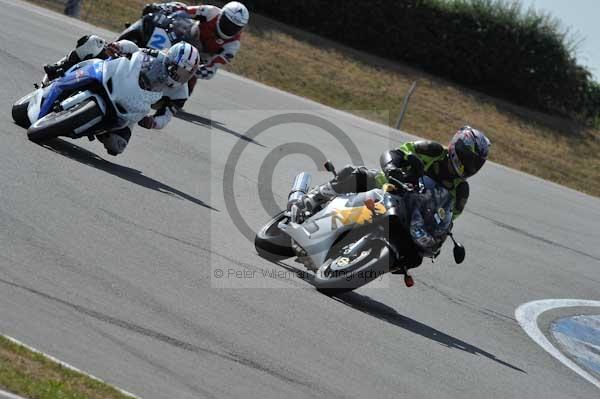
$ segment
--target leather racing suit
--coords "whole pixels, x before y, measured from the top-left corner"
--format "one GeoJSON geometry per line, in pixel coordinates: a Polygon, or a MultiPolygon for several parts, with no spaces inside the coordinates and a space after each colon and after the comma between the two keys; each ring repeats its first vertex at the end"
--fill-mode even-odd
{"type": "MultiPolygon", "coordinates": [[[[155,114],[144,118],[137,124],[147,129],[162,129],[169,123],[173,115],[182,109],[188,97],[188,90],[187,85],[178,85],[171,87],[160,83],[165,79],[161,76],[164,72],[159,63],[152,63],[152,61],[165,55],[157,50],[147,49],[140,49],[148,55],[147,65],[153,69],[145,72],[153,75],[153,86],[160,86],[145,88],[149,90],[163,92],[163,97],[151,107],[155,110],[155,114]]],[[[107,59],[110,55],[127,56],[141,50],[132,42],[125,40],[107,44],[105,40],[95,35],[86,35],[77,40],[75,49],[55,64],[44,66],[48,79],[53,80],[74,65],[82,61],[94,58],[107,59]]],[[[115,156],[123,152],[131,137],[131,129],[127,127],[117,131],[113,131],[97,136],[104,145],[109,154],[115,156]]]]}

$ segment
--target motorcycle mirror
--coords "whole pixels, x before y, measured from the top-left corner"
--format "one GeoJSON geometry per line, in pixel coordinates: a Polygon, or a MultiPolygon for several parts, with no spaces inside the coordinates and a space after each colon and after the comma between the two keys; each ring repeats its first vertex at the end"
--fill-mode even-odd
{"type": "Polygon", "coordinates": [[[324,164],[325,169],[329,172],[333,173],[335,177],[337,174],[335,168],[333,164],[330,160],[327,160],[324,164]]]}
{"type": "Polygon", "coordinates": [[[456,264],[461,264],[464,260],[466,255],[466,251],[464,247],[459,243],[455,243],[455,245],[453,249],[454,261],[455,259],[456,264]]]}

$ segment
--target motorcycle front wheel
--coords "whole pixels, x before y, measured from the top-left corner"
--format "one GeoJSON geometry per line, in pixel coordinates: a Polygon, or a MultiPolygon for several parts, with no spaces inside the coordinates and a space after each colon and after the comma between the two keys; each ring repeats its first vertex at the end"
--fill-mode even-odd
{"type": "Polygon", "coordinates": [[[292,257],[296,254],[293,250],[290,236],[285,233],[278,228],[278,224],[287,218],[283,212],[281,212],[272,219],[256,234],[255,241],[255,247],[259,256],[269,260],[280,260],[292,257]]]}
{"type": "Polygon", "coordinates": [[[29,104],[31,99],[35,94],[37,92],[33,92],[16,101],[12,108],[12,117],[16,124],[24,128],[28,128],[31,124],[27,113],[29,104]]]}
{"type": "Polygon", "coordinates": [[[338,245],[334,248],[325,262],[316,272],[313,283],[316,289],[327,295],[333,295],[351,291],[379,278],[390,271],[391,256],[389,246],[383,241],[374,239],[361,242],[357,241],[346,245],[338,245]]]}
{"type": "Polygon", "coordinates": [[[75,132],[75,130],[93,122],[96,119],[101,118],[103,114],[99,106],[92,100],[88,100],[74,106],[66,110],[51,113],[40,119],[30,126],[27,132],[29,140],[36,142],[43,142],[61,136],[72,136],[75,132]]]}

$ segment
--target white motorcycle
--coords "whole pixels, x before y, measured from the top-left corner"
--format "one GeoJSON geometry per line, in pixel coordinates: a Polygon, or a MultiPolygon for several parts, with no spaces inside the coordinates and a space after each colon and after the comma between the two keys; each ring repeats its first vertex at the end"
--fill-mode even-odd
{"type": "MultiPolygon", "coordinates": [[[[288,201],[288,208],[276,216],[257,233],[255,240],[256,251],[263,257],[270,260],[294,257],[308,269],[314,272],[313,286],[325,293],[338,293],[353,290],[374,280],[391,271],[404,274],[407,286],[412,286],[412,279],[403,263],[407,251],[417,250],[422,257],[436,258],[447,236],[451,237],[454,244],[454,257],[457,264],[465,259],[465,248],[455,241],[451,231],[452,225],[453,203],[450,193],[430,178],[424,176],[418,186],[412,186],[390,178],[392,184],[383,189],[374,189],[364,193],[339,195],[318,209],[309,211],[299,204],[309,189],[310,175],[304,172],[296,176],[288,201]],[[436,243],[435,247],[418,245],[427,237],[433,237],[436,243]],[[415,209],[419,210],[422,219],[416,220],[413,213],[415,209]]],[[[325,168],[335,174],[335,167],[328,161],[325,168]]]]}
{"type": "Polygon", "coordinates": [[[17,124],[27,129],[29,140],[39,142],[62,136],[74,138],[88,137],[91,141],[97,136],[111,131],[133,126],[151,110],[151,105],[162,98],[162,93],[143,90],[138,83],[144,54],[138,51],[129,58],[123,57],[105,60],[95,59],[84,61],[70,68],[62,77],[43,85],[19,100],[12,106],[12,117],[17,124]]]}

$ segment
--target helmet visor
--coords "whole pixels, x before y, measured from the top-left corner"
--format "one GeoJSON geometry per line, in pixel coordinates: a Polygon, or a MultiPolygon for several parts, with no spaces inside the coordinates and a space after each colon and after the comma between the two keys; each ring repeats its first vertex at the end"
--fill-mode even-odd
{"type": "Polygon", "coordinates": [[[219,29],[221,33],[225,36],[230,37],[234,36],[242,30],[242,27],[238,25],[233,22],[223,13],[219,19],[219,29]]]}
{"type": "Polygon", "coordinates": [[[481,169],[484,164],[486,160],[474,152],[469,148],[462,142],[458,142],[456,145],[456,152],[460,161],[464,167],[463,177],[466,178],[470,177],[474,175],[481,169]]]}
{"type": "Polygon", "coordinates": [[[166,59],[162,53],[159,53],[158,58],[150,57],[151,62],[143,65],[141,72],[140,70],[139,82],[140,86],[143,90],[158,91],[162,91],[167,83],[168,77],[166,73],[165,65],[166,59]]]}
{"type": "Polygon", "coordinates": [[[194,72],[177,66],[178,65],[170,65],[168,68],[168,73],[170,78],[175,81],[182,84],[190,80],[194,74],[194,72]]]}

